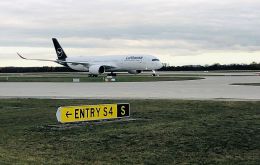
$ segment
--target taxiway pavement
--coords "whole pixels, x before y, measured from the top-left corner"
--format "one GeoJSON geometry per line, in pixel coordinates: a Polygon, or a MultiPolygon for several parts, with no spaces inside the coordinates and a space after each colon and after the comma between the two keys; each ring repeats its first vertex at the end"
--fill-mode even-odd
{"type": "Polygon", "coordinates": [[[233,83],[260,83],[260,76],[206,76],[205,79],[200,80],[178,81],[140,82],[120,82],[98,83],[60,83],[52,82],[54,83],[44,82],[4,82],[0,83],[0,97],[3,98],[66,98],[99,99],[220,99],[251,100],[260,100],[260,86],[229,85],[233,83]]]}

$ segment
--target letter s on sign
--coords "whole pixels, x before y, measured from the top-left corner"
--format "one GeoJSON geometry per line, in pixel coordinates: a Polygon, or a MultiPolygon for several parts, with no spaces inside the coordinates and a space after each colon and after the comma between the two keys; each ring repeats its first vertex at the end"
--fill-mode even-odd
{"type": "Polygon", "coordinates": [[[104,107],[104,116],[107,116],[107,107],[104,107]]]}
{"type": "Polygon", "coordinates": [[[125,106],[122,106],[121,109],[121,115],[124,116],[125,114],[125,106]]]}

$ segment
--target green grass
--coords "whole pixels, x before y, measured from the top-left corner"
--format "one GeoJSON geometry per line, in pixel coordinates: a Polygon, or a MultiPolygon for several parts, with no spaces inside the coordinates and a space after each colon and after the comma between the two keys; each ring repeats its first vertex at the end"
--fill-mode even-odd
{"type": "MultiPolygon", "coordinates": [[[[55,77],[35,76],[30,76],[26,75],[28,76],[16,76],[4,77],[0,77],[0,82],[72,82],[73,80],[73,78],[78,78],[76,77],[69,77],[71,76],[61,77],[59,76],[55,77]]],[[[197,77],[168,77],[160,76],[162,77],[143,76],[117,76],[116,79],[117,82],[140,82],[159,81],[177,81],[192,80],[196,80],[201,79],[203,78],[197,77]]],[[[86,77],[79,77],[81,82],[104,82],[104,76],[94,77],[87,77],[87,75],[84,76],[86,77]]]]}
{"type": "Polygon", "coordinates": [[[234,83],[229,85],[241,85],[254,86],[260,86],[260,83],[234,83]]]}
{"type": "Polygon", "coordinates": [[[0,164],[12,164],[16,163],[21,164],[172,164],[176,163],[189,164],[260,164],[260,102],[205,101],[165,100],[58,100],[32,99],[1,99],[0,104],[0,164]],[[56,120],[55,114],[58,107],[62,105],[92,104],[101,103],[113,103],[115,102],[129,102],[131,105],[131,116],[137,121],[107,122],[102,123],[94,122],[86,123],[80,126],[65,124],[62,130],[49,125],[55,125],[60,126],[56,120]]]}

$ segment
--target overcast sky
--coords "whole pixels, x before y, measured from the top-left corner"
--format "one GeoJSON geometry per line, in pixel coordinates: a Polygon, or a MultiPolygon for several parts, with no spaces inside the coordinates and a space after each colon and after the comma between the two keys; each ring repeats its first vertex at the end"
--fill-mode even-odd
{"type": "Polygon", "coordinates": [[[68,56],[76,56],[80,55],[89,56],[95,55],[126,54],[152,54],[158,56],[162,62],[170,63],[172,65],[207,64],[220,63],[224,64],[233,63],[250,63],[253,61],[260,62],[260,0],[254,0],[181,0],[71,0],[9,0],[0,2],[0,66],[39,66],[56,65],[55,63],[41,62],[33,62],[23,61],[16,56],[17,51],[28,57],[35,58],[40,58],[55,59],[56,56],[51,39],[53,37],[58,38],[68,56]]]}

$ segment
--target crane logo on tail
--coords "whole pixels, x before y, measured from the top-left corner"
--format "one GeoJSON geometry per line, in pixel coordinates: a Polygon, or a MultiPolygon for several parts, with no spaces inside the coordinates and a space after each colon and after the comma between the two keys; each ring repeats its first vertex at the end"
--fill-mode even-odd
{"type": "Polygon", "coordinates": [[[63,52],[62,48],[58,48],[57,51],[57,53],[58,57],[62,57],[63,52]]]}

